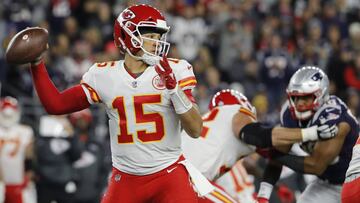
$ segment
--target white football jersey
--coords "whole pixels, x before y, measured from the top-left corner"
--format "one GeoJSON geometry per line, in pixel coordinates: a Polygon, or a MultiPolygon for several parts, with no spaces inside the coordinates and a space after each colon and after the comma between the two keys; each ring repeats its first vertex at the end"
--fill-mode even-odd
{"type": "MultiPolygon", "coordinates": [[[[92,104],[101,102],[105,105],[106,111],[109,118],[109,125],[113,166],[119,170],[128,173],[138,175],[150,174],[161,170],[176,162],[181,154],[180,121],[172,105],[169,94],[153,66],[149,66],[141,75],[135,78],[129,74],[124,66],[124,60],[100,63],[95,63],[83,77],[82,85],[89,102],[92,104]]],[[[192,67],[188,62],[181,60],[170,59],[168,60],[178,82],[179,87],[184,90],[195,88],[196,81],[192,67]]]]}
{"type": "Polygon", "coordinates": [[[201,137],[197,139],[190,138],[183,130],[182,135],[182,147],[186,158],[210,180],[213,180],[224,172],[232,167],[236,162],[240,158],[254,152],[255,147],[250,146],[236,138],[232,130],[232,119],[235,114],[240,111],[249,115],[255,118],[254,112],[250,111],[248,107],[239,105],[224,105],[213,109],[203,116],[203,127],[201,137]]]}
{"type": "Polygon", "coordinates": [[[25,170],[24,163],[26,156],[26,149],[28,145],[32,142],[34,136],[33,131],[30,127],[23,125],[16,125],[9,128],[0,128],[0,140],[1,144],[0,159],[0,165],[3,176],[4,182],[11,185],[22,184],[24,181],[24,174],[25,170]]]}
{"type": "Polygon", "coordinates": [[[346,177],[348,177],[353,174],[360,173],[360,136],[357,140],[356,144],[354,145],[352,154],[352,158],[349,164],[349,166],[346,173],[346,177]]]}

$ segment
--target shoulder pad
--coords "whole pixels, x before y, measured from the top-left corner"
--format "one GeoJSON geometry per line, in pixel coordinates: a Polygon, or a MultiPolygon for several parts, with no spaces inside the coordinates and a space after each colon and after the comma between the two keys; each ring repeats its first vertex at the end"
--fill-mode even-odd
{"type": "Polygon", "coordinates": [[[314,115],[312,119],[312,123],[315,124],[323,124],[327,123],[331,125],[332,124],[339,122],[339,120],[343,111],[341,102],[342,104],[343,102],[336,97],[332,97],[331,99],[318,109],[318,110],[314,115]]]}
{"type": "Polygon", "coordinates": [[[89,72],[92,71],[100,71],[105,70],[109,68],[114,68],[118,65],[119,61],[106,61],[108,62],[103,62],[95,63],[89,68],[89,72]]]}
{"type": "Polygon", "coordinates": [[[171,67],[174,71],[176,71],[180,69],[186,69],[190,70],[191,69],[192,71],[192,65],[187,61],[182,59],[168,58],[169,63],[171,67]]]}
{"type": "Polygon", "coordinates": [[[241,103],[240,106],[239,111],[247,115],[252,117],[253,119],[257,120],[257,115],[256,108],[248,101],[241,103]]]}
{"type": "Polygon", "coordinates": [[[174,73],[178,83],[181,89],[185,90],[188,89],[192,89],[196,86],[197,82],[197,81],[194,74],[192,65],[185,60],[171,59],[169,59],[169,62],[172,69],[174,73]]]}

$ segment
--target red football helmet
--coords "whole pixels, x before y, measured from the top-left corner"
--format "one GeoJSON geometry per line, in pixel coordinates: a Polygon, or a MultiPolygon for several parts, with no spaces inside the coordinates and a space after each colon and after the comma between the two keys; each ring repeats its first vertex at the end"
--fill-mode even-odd
{"type": "Polygon", "coordinates": [[[10,127],[15,124],[19,122],[20,118],[20,108],[19,108],[17,100],[15,98],[8,96],[6,97],[1,99],[0,102],[0,126],[5,127],[10,127]]]}
{"type": "Polygon", "coordinates": [[[209,110],[211,110],[216,107],[226,105],[232,105],[237,104],[245,106],[243,107],[248,107],[249,110],[254,111],[255,108],[251,105],[247,98],[241,93],[235,90],[231,89],[225,89],[216,93],[211,100],[209,106],[209,110]]]}
{"type": "Polygon", "coordinates": [[[141,60],[150,65],[154,65],[160,60],[163,55],[167,55],[170,45],[166,40],[166,35],[169,30],[169,26],[167,26],[164,16],[155,8],[148,5],[142,4],[128,7],[121,13],[115,21],[114,28],[114,39],[115,45],[125,51],[132,56],[141,60]],[[147,51],[143,48],[143,41],[144,39],[156,42],[156,48],[155,53],[151,53],[147,51]],[[144,30],[162,34],[160,40],[142,37],[140,33],[144,30]],[[143,56],[134,56],[140,50],[144,51],[143,56]]]}

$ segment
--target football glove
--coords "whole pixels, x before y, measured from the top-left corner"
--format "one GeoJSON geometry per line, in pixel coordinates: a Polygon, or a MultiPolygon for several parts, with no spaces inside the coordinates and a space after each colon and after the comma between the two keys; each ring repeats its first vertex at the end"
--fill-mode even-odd
{"type": "Polygon", "coordinates": [[[318,126],[317,125],[309,127],[310,128],[305,128],[301,130],[303,143],[304,142],[310,141],[323,140],[330,139],[337,135],[338,131],[338,127],[335,125],[331,125],[331,126],[327,124],[323,124],[318,126]]]}
{"type": "Polygon", "coordinates": [[[177,84],[175,76],[170,66],[166,56],[164,55],[162,59],[160,60],[160,64],[156,65],[155,68],[156,71],[165,85],[168,90],[174,90],[177,84]]]}

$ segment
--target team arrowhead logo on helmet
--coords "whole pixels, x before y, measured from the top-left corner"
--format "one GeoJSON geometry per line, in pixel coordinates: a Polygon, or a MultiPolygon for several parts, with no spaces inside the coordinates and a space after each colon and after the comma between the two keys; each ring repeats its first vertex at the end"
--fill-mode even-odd
{"type": "Polygon", "coordinates": [[[131,10],[125,9],[127,10],[124,10],[120,16],[122,18],[121,21],[121,22],[127,20],[129,20],[135,17],[135,15],[131,10]]]}

